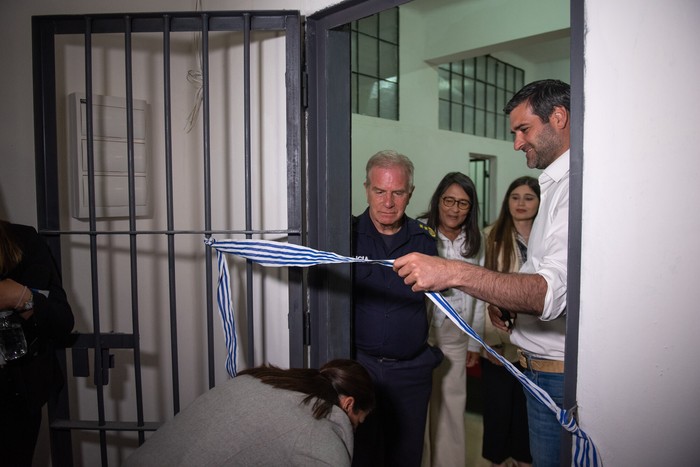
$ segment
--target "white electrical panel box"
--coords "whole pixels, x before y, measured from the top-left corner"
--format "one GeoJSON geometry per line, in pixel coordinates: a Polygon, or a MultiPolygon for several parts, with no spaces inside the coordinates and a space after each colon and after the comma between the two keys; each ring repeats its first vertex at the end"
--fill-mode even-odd
{"type": "MultiPolygon", "coordinates": [[[[126,99],[106,96],[93,96],[92,102],[93,124],[93,152],[95,199],[95,215],[99,218],[127,217],[129,213],[128,178],[128,155],[126,99]]],[[[86,99],[84,94],[74,93],[69,96],[71,180],[72,188],[71,204],[73,217],[81,219],[89,218],[88,152],[86,99]]],[[[148,176],[148,160],[146,130],[147,104],[145,100],[133,100],[134,173],[135,215],[144,216],[149,214],[147,182],[148,176]]]]}

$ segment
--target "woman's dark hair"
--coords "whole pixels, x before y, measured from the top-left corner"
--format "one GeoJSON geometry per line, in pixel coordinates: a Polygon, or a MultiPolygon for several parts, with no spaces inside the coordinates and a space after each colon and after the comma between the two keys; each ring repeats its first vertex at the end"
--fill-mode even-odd
{"type": "Polygon", "coordinates": [[[237,375],[249,375],[259,379],[264,383],[277,388],[300,392],[307,395],[302,402],[308,404],[312,399],[317,398],[313,406],[313,416],[317,419],[327,417],[333,406],[340,406],[339,396],[348,396],[354,398],[353,412],[365,411],[369,412],[375,408],[375,394],[371,379],[367,371],[362,365],[355,361],[347,359],[336,359],[325,364],[319,369],[303,369],[299,368],[283,369],[273,366],[262,366],[241,371],[237,375]]]}
{"type": "Polygon", "coordinates": [[[471,207],[463,224],[462,227],[466,235],[466,240],[463,247],[462,256],[466,258],[471,258],[477,255],[481,247],[481,239],[480,230],[478,222],[479,214],[479,206],[476,188],[472,180],[465,174],[458,172],[450,172],[444,176],[438,185],[431,198],[428,211],[420,215],[419,218],[426,219],[426,224],[433,229],[437,231],[439,224],[439,204],[444,193],[452,184],[457,184],[463,189],[470,199],[471,207]]]}
{"type": "Polygon", "coordinates": [[[503,200],[499,216],[493,225],[486,239],[486,244],[485,267],[491,270],[498,271],[498,261],[501,256],[502,262],[500,272],[509,272],[511,267],[511,263],[515,258],[515,253],[513,245],[516,231],[511,213],[509,207],[509,199],[513,191],[517,188],[523,185],[527,185],[536,195],[539,201],[540,197],[540,187],[537,179],[529,176],[524,176],[514,180],[510,185],[503,200]]]}
{"type": "Polygon", "coordinates": [[[22,252],[15,239],[11,237],[7,222],[0,219],[0,278],[2,278],[21,262],[22,258],[22,252]]]}
{"type": "Polygon", "coordinates": [[[504,111],[508,116],[513,109],[523,102],[528,101],[533,113],[539,117],[543,123],[547,123],[555,107],[561,106],[570,112],[570,85],[559,80],[547,79],[529,83],[516,93],[504,107],[504,111]]]}

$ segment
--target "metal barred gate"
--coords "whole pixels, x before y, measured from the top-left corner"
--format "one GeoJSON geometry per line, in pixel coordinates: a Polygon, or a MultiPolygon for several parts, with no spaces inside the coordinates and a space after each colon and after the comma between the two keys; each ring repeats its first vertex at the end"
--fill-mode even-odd
{"type": "MultiPolygon", "coordinates": [[[[148,407],[162,404],[145,395],[144,380],[154,364],[152,350],[144,351],[144,322],[150,320],[154,309],[145,305],[156,301],[167,331],[150,340],[168,340],[171,356],[168,385],[161,376],[153,378],[173,407],[154,412],[178,414],[181,398],[183,355],[191,349],[189,339],[183,341],[182,319],[189,319],[178,292],[183,281],[194,281],[204,306],[197,314],[206,325],[206,338],[201,349],[209,389],[225,371],[217,362],[213,299],[214,282],[211,252],[201,241],[205,236],[252,238],[282,236],[292,243],[303,243],[303,138],[301,17],[297,11],[172,12],[33,17],[33,44],[38,231],[46,238],[61,268],[76,317],[75,343],[71,349],[59,351],[68,382],[48,405],[52,466],[68,466],[89,463],[88,444],[98,449],[102,465],[123,460],[108,447],[135,444],[126,432],[135,432],[140,445],[146,431],[155,430],[161,422],[149,417],[148,407]],[[194,125],[196,157],[180,155],[183,137],[181,113],[183,99],[173,93],[173,69],[196,34],[195,55],[199,60],[197,105],[202,123],[194,125]],[[281,115],[284,149],[281,161],[261,161],[265,137],[260,119],[271,113],[262,107],[267,100],[283,99],[287,114],[281,115]],[[266,181],[270,165],[281,165],[286,179],[274,204],[286,203],[275,222],[261,219],[259,204],[270,203],[263,191],[279,183],[266,181]],[[255,86],[266,78],[262,55],[269,52],[281,54],[283,95],[267,97],[255,86]],[[71,147],[66,141],[72,122],[66,122],[65,88],[71,90],[77,72],[83,76],[81,98],[67,120],[74,118],[83,141],[71,147]],[[196,215],[183,212],[179,198],[184,177],[196,175],[196,191],[192,189],[196,215]],[[235,165],[242,190],[219,187],[220,169],[235,165]],[[211,110],[230,94],[235,96],[236,107],[221,130],[222,115],[211,110]],[[182,250],[190,248],[194,271],[201,271],[200,277],[182,279],[182,250]],[[222,158],[211,135],[238,135],[227,144],[237,147],[222,158]],[[141,134],[142,114],[134,96],[151,102],[148,133],[141,134]],[[212,197],[216,191],[234,195],[226,201],[236,205],[235,213],[212,197]],[[152,300],[141,288],[149,281],[164,299],[152,300]],[[114,402],[116,391],[129,395],[133,409],[114,402]],[[117,110],[99,95],[109,92],[120,97],[117,110]],[[161,83],[161,88],[145,91],[142,80],[161,83]],[[110,68],[112,54],[118,54],[124,65],[110,68]],[[103,123],[121,128],[118,137],[103,128],[103,123]],[[235,74],[236,79],[214,86],[212,81],[235,74]],[[211,73],[212,61],[223,56],[223,62],[211,73]],[[118,114],[119,123],[101,121],[103,110],[106,121],[118,114]],[[79,400],[77,394],[90,394],[92,401],[79,400]],[[85,212],[76,215],[75,202],[85,212]],[[76,432],[79,448],[73,448],[76,432]],[[183,160],[193,174],[182,168],[183,160]]],[[[292,270],[281,281],[288,289],[289,364],[303,367],[307,358],[304,338],[305,290],[302,272],[292,270]]],[[[257,311],[262,294],[257,290],[266,279],[257,277],[251,263],[240,264],[240,290],[244,297],[247,349],[243,352],[247,366],[255,365],[257,311]]]]}

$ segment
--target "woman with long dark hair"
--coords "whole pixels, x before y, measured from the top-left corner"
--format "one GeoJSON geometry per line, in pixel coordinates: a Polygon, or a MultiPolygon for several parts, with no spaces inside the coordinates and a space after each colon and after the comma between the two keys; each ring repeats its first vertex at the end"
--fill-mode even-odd
{"type": "MultiPolygon", "coordinates": [[[[520,383],[502,365],[498,360],[483,350],[481,359],[484,407],[483,420],[484,426],[482,456],[491,461],[493,466],[502,466],[508,458],[514,459],[520,467],[531,466],[532,458],[530,454],[526,404],[525,397],[520,383]]],[[[501,272],[518,272],[527,257],[527,243],[534,220],[539,208],[540,190],[538,180],[532,177],[524,176],[513,181],[509,187],[504,198],[499,216],[495,223],[485,229],[486,251],[485,268],[501,272]]],[[[486,319],[484,341],[519,368],[517,349],[510,341],[508,333],[498,330],[486,319]]],[[[512,320],[511,325],[517,325],[512,320]]]]}
{"type": "MultiPolygon", "coordinates": [[[[429,443],[424,450],[424,459],[430,466],[465,466],[465,441],[464,412],[466,401],[466,368],[476,365],[479,359],[480,344],[469,337],[430,302],[431,320],[429,342],[442,350],[445,359],[434,371],[427,430],[429,443]]],[[[431,197],[429,210],[421,217],[428,226],[436,231],[438,242],[438,252],[441,257],[483,265],[482,239],[478,220],[479,208],[475,185],[469,177],[459,172],[451,172],[444,176],[431,197]]],[[[478,334],[483,333],[484,313],[484,303],[456,289],[450,289],[442,293],[453,307],[478,334]]]]}
{"type": "Polygon", "coordinates": [[[270,465],[309,466],[326,465],[350,467],[353,447],[353,431],[375,406],[375,396],[370,376],[362,365],[352,360],[339,359],[328,362],[319,369],[282,369],[271,366],[257,367],[240,372],[236,377],[216,386],[198,398],[183,411],[156,431],[150,439],[127,459],[125,466],[188,466],[207,465],[230,466],[270,465]]]}

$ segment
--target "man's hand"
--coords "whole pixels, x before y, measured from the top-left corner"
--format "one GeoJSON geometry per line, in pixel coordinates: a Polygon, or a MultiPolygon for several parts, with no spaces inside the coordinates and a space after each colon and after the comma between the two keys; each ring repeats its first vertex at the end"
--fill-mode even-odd
{"type": "Polygon", "coordinates": [[[452,268],[449,260],[444,259],[436,256],[430,256],[419,253],[410,253],[395,260],[393,268],[404,280],[407,285],[412,286],[413,292],[436,291],[440,291],[451,287],[451,280],[455,278],[450,272],[452,268]]]}
{"type": "Polygon", "coordinates": [[[503,322],[501,310],[497,306],[489,304],[488,307],[488,311],[492,324],[498,329],[510,333],[510,330],[505,321],[503,322]]]}

